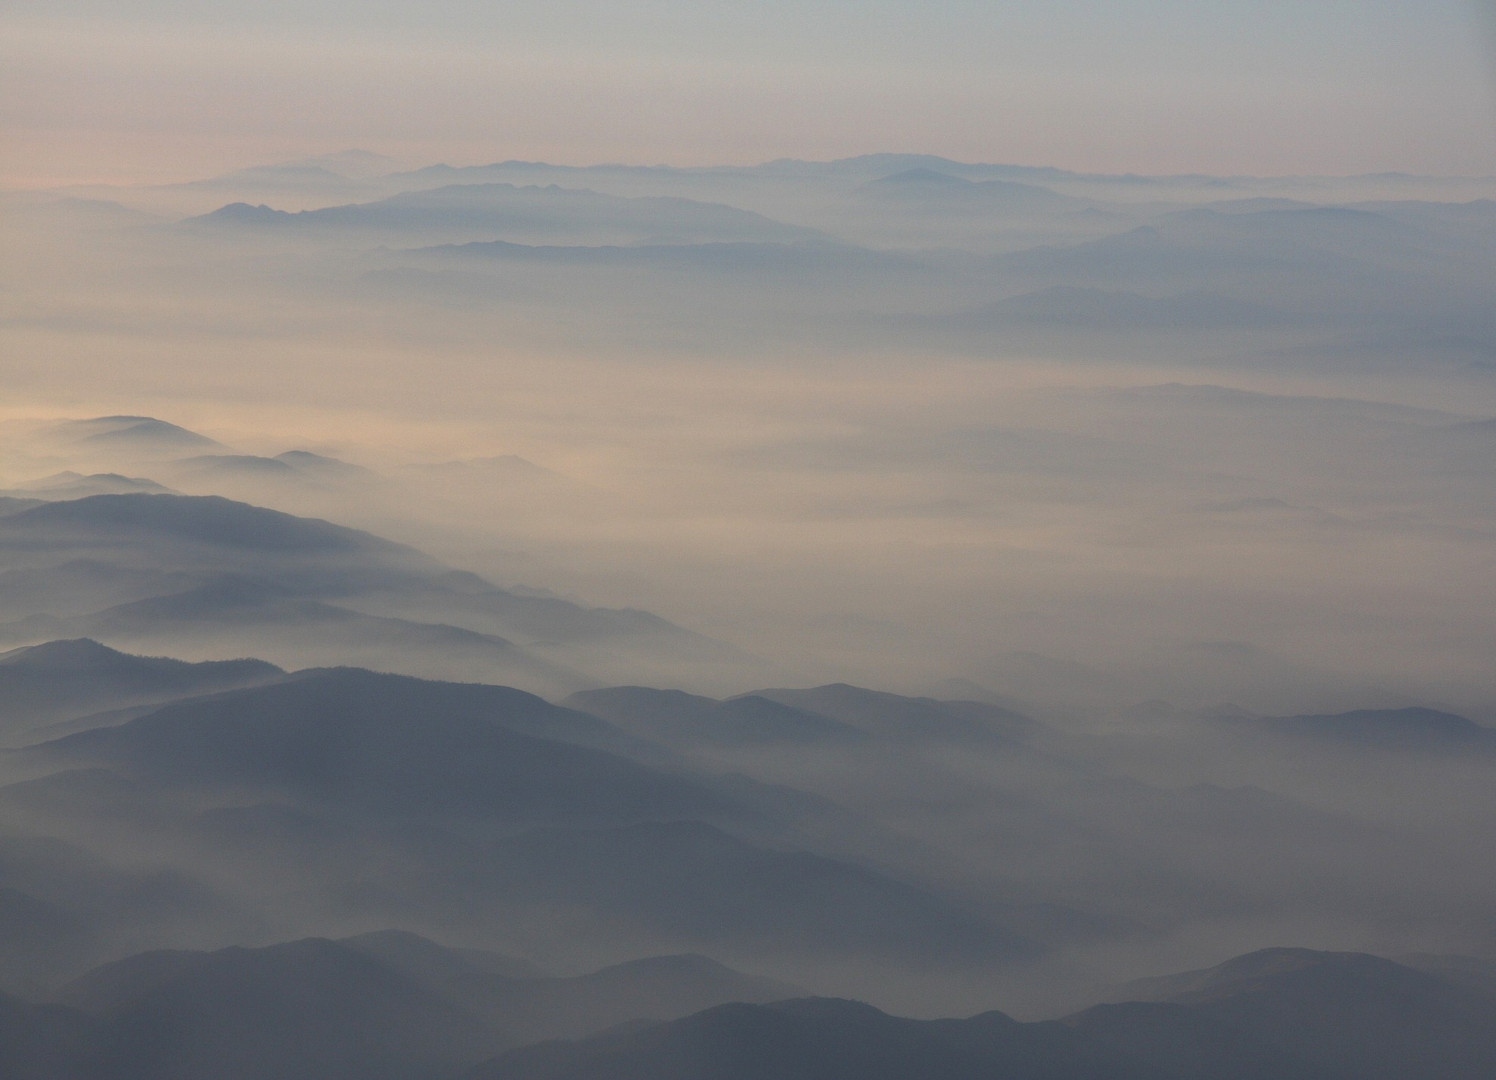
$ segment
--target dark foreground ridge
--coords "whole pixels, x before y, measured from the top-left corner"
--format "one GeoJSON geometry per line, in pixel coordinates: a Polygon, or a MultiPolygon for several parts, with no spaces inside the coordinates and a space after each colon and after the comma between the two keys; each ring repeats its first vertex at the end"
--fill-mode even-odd
{"type": "Polygon", "coordinates": [[[104,1080],[221,1077],[242,1080],[409,1080],[458,1076],[478,1060],[537,1039],[580,1036],[640,1016],[678,1018],[711,1003],[773,1000],[794,988],[737,972],[701,956],[655,956],[570,978],[546,977],[520,959],[475,950],[446,948],[416,935],[391,931],[334,940],[310,938],[257,949],[234,947],[215,951],[161,950],[143,953],[92,970],[61,989],[53,1002],[35,1005],[0,995],[0,1074],[11,1080],[104,1080]]]}
{"type": "Polygon", "coordinates": [[[995,1011],[964,1020],[917,1021],[893,1017],[862,1003],[828,999],[802,999],[767,1005],[729,1004],[681,1020],[604,1034],[576,1043],[553,1042],[513,1051],[469,1073],[470,1080],[919,1080],[1185,1080],[1480,1080],[1496,1072],[1496,1000],[1375,956],[1285,949],[1247,955],[1201,975],[1203,985],[1169,1000],[1098,1006],[1062,1020],[1023,1024],[995,1011]]]}
{"type": "Polygon", "coordinates": [[[179,1080],[207,1076],[241,1080],[953,1080],[1486,1080],[1496,1071],[1496,998],[1450,981],[1371,955],[1276,948],[1240,957],[1213,969],[1154,981],[1186,988],[1162,1000],[1098,1006],[1060,1020],[1024,1024],[996,1011],[961,1020],[919,1021],[892,1016],[861,1002],[824,998],[769,999],[782,986],[741,974],[700,956],[657,957],[567,979],[534,975],[512,957],[443,947],[409,934],[374,934],[341,940],[307,939],[264,948],[145,953],[90,971],[43,1005],[0,996],[0,1073],[13,1080],[179,1080]],[[691,1001],[711,1007],[685,1015],[691,1001]]]}

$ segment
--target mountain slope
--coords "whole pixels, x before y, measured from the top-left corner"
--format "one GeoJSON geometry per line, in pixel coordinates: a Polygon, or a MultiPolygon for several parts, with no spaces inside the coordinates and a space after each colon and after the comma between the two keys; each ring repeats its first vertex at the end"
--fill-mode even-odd
{"type": "Polygon", "coordinates": [[[475,575],[459,572],[412,548],[356,530],[211,496],[117,495],[25,506],[0,518],[0,590],[9,620],[0,625],[0,639],[23,645],[58,637],[92,637],[133,650],[195,656],[254,655],[292,668],[356,663],[426,676],[510,683],[561,696],[596,682],[585,674],[589,662],[606,666],[741,663],[742,654],[641,610],[588,608],[565,600],[499,588],[475,575]]]}
{"type": "Polygon", "coordinates": [[[134,643],[136,647],[169,646],[189,635],[201,642],[214,641],[223,652],[249,651],[261,646],[283,662],[309,665],[359,662],[378,667],[391,655],[428,653],[422,674],[459,676],[476,667],[492,682],[514,683],[555,692],[587,684],[583,676],[534,656],[504,638],[446,624],[362,614],[340,606],[299,596],[296,591],[262,579],[224,576],[185,591],[138,600],[98,612],[61,619],[33,618],[11,629],[29,633],[78,633],[134,643]]]}
{"type": "Polygon", "coordinates": [[[285,1076],[423,1078],[449,1075],[499,1050],[556,1035],[581,1036],[639,1018],[673,1019],[735,999],[768,1000],[784,996],[787,986],[742,975],[701,956],[666,956],[639,960],[573,978],[511,977],[493,972],[493,957],[473,950],[446,949],[413,934],[385,932],[343,940],[305,939],[262,948],[209,951],[155,951],[127,957],[88,972],[59,991],[57,1005],[38,1007],[0,999],[0,1034],[13,1025],[19,1047],[50,1051],[61,1034],[87,1049],[88,1077],[237,1076],[247,1080],[285,1076]]]}
{"type": "Polygon", "coordinates": [[[218,1080],[402,1080],[447,1073],[501,1044],[485,1025],[429,989],[358,951],[327,940],[311,939],[260,949],[229,948],[160,970],[100,1016],[107,1066],[98,1075],[156,1080],[186,1080],[210,1076],[218,1080]]]}
{"type": "Polygon", "coordinates": [[[581,692],[568,698],[566,704],[611,721],[639,735],[675,745],[741,745],[841,743],[854,745],[869,738],[860,728],[754,694],[723,701],[675,690],[659,690],[642,687],[616,687],[581,692]]]}
{"type": "MultiPolygon", "coordinates": [[[[1147,982],[1141,988],[1145,994],[1184,1007],[1249,1045],[1277,1048],[1318,1075],[1364,1078],[1427,1077],[1475,1077],[1487,1074],[1496,1063],[1496,1002],[1453,983],[1379,957],[1355,953],[1329,953],[1305,949],[1277,948],[1247,954],[1210,969],[1147,982]]],[[[1111,1006],[1102,1006],[1083,1014],[1076,1022],[1082,1027],[1097,1024],[1111,1006]]]]}
{"type": "Polygon", "coordinates": [[[48,433],[52,438],[71,443],[90,451],[156,456],[193,451],[204,452],[222,446],[215,440],[174,424],[147,416],[117,415],[64,422],[53,427],[48,433]]]}
{"type": "Polygon", "coordinates": [[[998,745],[1021,743],[1037,728],[1035,722],[1009,709],[984,703],[964,701],[944,702],[929,698],[906,697],[839,683],[806,690],[772,689],[757,691],[756,696],[840,721],[887,739],[916,741],[928,739],[998,745]]]}
{"type": "Polygon", "coordinates": [[[95,1067],[101,1047],[96,1027],[85,1016],[63,1006],[31,1004],[0,993],[0,1075],[10,1080],[93,1080],[95,1067]]]}
{"type": "Polygon", "coordinates": [[[700,949],[736,962],[770,954],[780,957],[869,956],[979,968],[1033,956],[1039,949],[1026,939],[932,891],[866,867],[800,850],[786,850],[747,842],[703,821],[647,821],[619,828],[540,829],[500,841],[492,849],[492,882],[502,895],[525,898],[547,910],[586,913],[585,924],[607,937],[644,938],[652,947],[700,949]]]}
{"type": "Polygon", "coordinates": [[[0,738],[10,739],[48,722],[101,710],[123,708],[271,681],[285,674],[278,667],[255,659],[189,663],[173,659],[127,655],[88,639],[56,641],[0,653],[0,738]]]}
{"type": "Polygon", "coordinates": [[[744,975],[699,954],[646,958],[612,966],[587,975],[564,978],[508,978],[487,974],[463,974],[447,982],[447,990],[475,1014],[489,1018],[516,1046],[551,1038],[578,1038],[631,1021],[676,1019],[715,1005],[738,1001],[762,1002],[779,1000],[795,993],[786,983],[744,975]]]}
{"type": "MultiPolygon", "coordinates": [[[[670,1024],[593,1038],[576,1044],[548,1043],[513,1052],[470,1073],[470,1080],[768,1080],[910,1080],[939,1077],[943,1080],[987,1080],[994,1075],[978,1035],[976,1048],[968,1049],[960,1039],[948,1039],[939,1024],[898,1019],[856,1002],[809,999],[764,1006],[728,1004],[670,1024]]],[[[1003,1016],[975,1020],[998,1036],[1017,1024],[1003,1016]]],[[[999,1074],[1016,1079],[1023,1074],[999,1074]]]]}
{"type": "Polygon", "coordinates": [[[699,786],[600,751],[526,733],[553,726],[559,735],[607,740],[606,725],[508,688],[437,683],[352,669],[308,671],[269,686],[228,692],[203,700],[169,706],[114,728],[85,732],[41,744],[22,753],[25,760],[56,766],[106,765],[153,784],[187,788],[224,786],[284,794],[321,803],[385,813],[454,816],[509,821],[610,821],[728,813],[731,805],[699,786]]]}
{"type": "Polygon", "coordinates": [[[305,556],[371,554],[418,556],[415,551],[359,531],[316,519],[298,517],[214,496],[124,494],[91,496],[80,499],[47,503],[4,519],[5,535],[16,540],[89,541],[120,547],[156,542],[198,545],[253,554],[275,553],[305,556]]]}

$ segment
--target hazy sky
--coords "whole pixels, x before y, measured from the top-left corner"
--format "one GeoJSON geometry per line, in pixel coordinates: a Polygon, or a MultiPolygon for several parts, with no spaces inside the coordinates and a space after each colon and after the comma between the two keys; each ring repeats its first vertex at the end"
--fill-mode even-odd
{"type": "Polygon", "coordinates": [[[626,6],[594,0],[401,2],[188,0],[9,0],[1,17],[0,107],[5,147],[0,179],[13,183],[183,178],[256,162],[361,145],[415,163],[441,158],[462,164],[517,157],[574,162],[746,163],[781,156],[822,158],[891,149],[1109,171],[1340,172],[1395,170],[1458,173],[1496,172],[1490,5],[1462,0],[1083,0],[1065,4],[987,0],[756,0],[645,0],[626,6]]]}

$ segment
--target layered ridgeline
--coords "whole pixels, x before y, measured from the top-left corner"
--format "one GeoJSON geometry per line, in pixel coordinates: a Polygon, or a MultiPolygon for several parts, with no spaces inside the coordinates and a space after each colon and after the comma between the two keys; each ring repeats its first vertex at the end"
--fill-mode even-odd
{"type": "Polygon", "coordinates": [[[287,666],[357,663],[423,675],[476,678],[557,694],[597,684],[573,662],[593,657],[612,666],[634,655],[643,663],[732,663],[734,651],[643,611],[589,608],[553,597],[507,590],[369,533],[216,497],[134,493],[36,502],[16,498],[0,506],[0,642],[20,644],[85,637],[142,651],[202,657],[257,656],[287,666]]]}
{"type": "MultiPolygon", "coordinates": [[[[38,994],[123,951],[229,944],[398,925],[551,961],[598,964],[648,954],[694,952],[828,990],[857,984],[847,971],[876,971],[897,1001],[910,974],[974,986],[1064,950],[1226,917],[1365,917],[1400,902],[1395,864],[1423,839],[1251,787],[1162,787],[1103,772],[1037,722],[990,703],[904,697],[838,684],[805,691],[766,690],[724,700],[636,686],[583,692],[559,706],[511,687],[438,682],[347,667],[286,672],[247,660],[225,668],[131,657],[90,641],[66,641],[15,651],[0,666],[0,694],[35,688],[34,669],[63,656],[72,682],[171,699],[94,713],[95,697],[48,704],[57,719],[13,731],[0,800],[8,830],[0,840],[0,989],[38,994]],[[246,683],[225,691],[204,680],[223,669],[246,683]],[[1365,868],[1384,858],[1395,865],[1385,878],[1365,868]],[[1341,879],[1358,874],[1360,896],[1348,896],[1341,879]]],[[[1418,899],[1427,918],[1447,902],[1428,889],[1418,899]]]]}
{"type": "Polygon", "coordinates": [[[1422,707],[1394,709],[1364,709],[1332,714],[1262,717],[1249,714],[1228,714],[1220,719],[1242,734],[1275,736],[1308,745],[1330,748],[1416,752],[1461,756],[1496,753],[1496,731],[1445,710],[1422,707]]]}
{"type": "MultiPolygon", "coordinates": [[[[508,687],[437,682],[352,668],[314,669],[291,673],[243,661],[248,686],[218,691],[179,677],[172,702],[68,717],[16,735],[25,744],[0,760],[10,782],[0,790],[7,832],[0,840],[0,987],[33,993],[123,950],[328,932],[346,926],[438,928],[513,951],[577,960],[693,950],[780,970],[852,963],[972,970],[1033,958],[1069,921],[1088,928],[1086,917],[1024,898],[1016,888],[980,901],[944,881],[937,862],[875,821],[820,796],[731,774],[601,718],[508,687]]],[[[0,669],[0,687],[32,657],[71,655],[77,683],[104,685],[112,672],[163,665],[76,640],[17,651],[0,669]]],[[[862,742],[904,754],[909,745],[859,728],[862,742]]],[[[180,664],[172,672],[196,673],[204,666],[180,664]]]]}
{"type": "MultiPolygon", "coordinates": [[[[1144,901],[1184,919],[1239,910],[1252,891],[1204,862],[1158,864],[1159,848],[1208,849],[1262,882],[1266,851],[1311,893],[1345,869],[1330,854],[1383,849],[1377,830],[1250,789],[1160,789],[1105,775],[1063,751],[1043,725],[995,704],[897,696],[845,685],[756,692],[725,700],[635,686],[577,693],[563,707],[509,687],[435,682],[344,667],[287,672],[259,662],[189,663],[129,656],[85,639],[15,649],[0,664],[0,695],[31,710],[2,766],[0,859],[0,1063],[16,1078],[231,1077],[614,1078],[1024,1076],[1054,1080],[1199,1076],[1476,1079],[1491,1069],[1495,974],[1475,958],[1418,956],[1401,965],[1360,955],[1273,949],[1208,970],[1123,987],[1108,1004],[1052,1022],[1022,1024],[994,1012],[963,1021],[906,1020],[848,1000],[797,998],[793,973],[850,990],[872,971],[882,992],[915,972],[947,971],[971,982],[1036,963],[1052,948],[1138,933],[1127,906],[1144,901]],[[978,761],[1003,809],[982,831],[1020,877],[1034,877],[1018,852],[1062,840],[1070,863],[1082,838],[1099,847],[1078,880],[1045,889],[984,876],[886,826],[918,823],[890,782],[902,774],[919,802],[936,789],[988,813],[969,772],[978,761]],[[773,779],[776,769],[863,779],[791,788],[720,770],[725,762],[773,779]],[[485,945],[446,949],[407,931],[354,932],[393,925],[485,945]],[[1068,910],[1056,902],[1074,894],[1105,900],[1099,913],[1068,910]],[[90,713],[106,691],[131,705],[90,713]],[[1149,864],[1156,880],[1129,896],[1149,864]]],[[[1428,721],[1417,710],[1331,718],[1330,728],[1370,723],[1372,759],[1428,760],[1424,748],[1375,738],[1385,725],[1428,721]]]]}
{"type": "MultiPolygon", "coordinates": [[[[1489,918],[1490,728],[1435,706],[1273,714],[1117,706],[1089,728],[1053,711],[1038,714],[967,683],[970,700],[898,695],[842,684],[710,696],[608,677],[635,656],[659,669],[736,661],[715,644],[641,612],[595,609],[489,583],[371,534],[227,499],[163,493],[160,482],[328,492],[381,479],[309,451],[250,456],[148,417],[112,416],[53,429],[73,468],[14,490],[0,506],[0,736],[0,1055],[0,1071],[19,1076],[459,1077],[974,1076],[1478,1077],[1490,1073],[1491,981],[1489,918]],[[1073,1002],[1115,956],[1184,949],[1217,933],[1234,942],[1390,943],[1462,953],[1404,962],[1279,950],[1122,992],[1117,1004],[1074,1014],[1073,1002]],[[989,1013],[967,1021],[904,1020],[893,1014],[960,1016],[1015,1000],[1061,1020],[1029,1025],[989,1013]]],[[[1212,395],[1163,387],[1152,395],[1178,409],[1212,395]]],[[[1412,439],[1486,437],[1442,422],[1412,439]]]]}
{"type": "Polygon", "coordinates": [[[1200,987],[1150,1001],[1100,1006],[1056,1021],[1021,1024],[998,1012],[961,1020],[919,1021],[896,1018],[854,1001],[818,999],[723,1006],[671,1023],[642,1026],[573,1043],[551,1043],[512,1052],[470,1073],[474,1080],[751,1080],[768,1076],[806,1080],[902,1080],[932,1076],[960,1080],[1000,1076],[1023,1080],[1168,1080],[1203,1077],[1243,1080],[1385,1080],[1415,1076],[1429,1080],[1476,1080],[1496,1069],[1496,998],[1376,956],[1283,949],[1239,957],[1197,979],[1200,987]]]}
{"type": "Polygon", "coordinates": [[[354,204],[290,213],[262,205],[232,204],[178,226],[187,231],[260,230],[312,238],[355,237],[368,242],[393,239],[408,244],[482,235],[507,237],[520,242],[635,244],[664,239],[682,243],[781,242],[814,239],[820,235],[816,230],[782,224],[758,214],[722,204],[668,196],[623,197],[555,186],[518,186],[508,183],[450,185],[402,193],[369,203],[354,204]]]}
{"type": "MultiPolygon", "coordinates": [[[[1299,365],[1384,364],[1398,351],[1455,366],[1487,362],[1496,328],[1490,320],[1490,240],[1496,229],[1489,181],[1444,182],[1414,177],[1260,179],[1109,177],[959,162],[913,155],[874,155],[840,162],[782,162],[742,169],[574,168],[517,161],[470,168],[436,167],[348,184],[349,203],[328,205],[337,194],[314,184],[297,212],[238,201],[172,226],[179,241],[358,255],[348,272],[385,300],[437,302],[453,310],[504,302],[520,288],[527,302],[566,311],[581,287],[589,290],[589,315],[616,336],[645,334],[662,343],[687,328],[709,341],[726,328],[858,349],[873,342],[990,355],[1019,347],[1066,354],[1093,351],[1100,339],[1126,354],[1146,355],[1163,341],[1226,359],[1250,336],[1270,335],[1299,365]],[[745,293],[781,316],[756,325],[740,317],[745,293]]],[[[247,174],[216,189],[286,205],[287,187],[247,174]]]]}
{"type": "Polygon", "coordinates": [[[1102,1005],[1053,1021],[1023,1024],[995,1011],[962,1020],[909,1020],[848,999],[782,998],[787,987],[744,976],[698,957],[663,957],[568,979],[514,973],[507,957],[450,949],[408,935],[374,934],[340,940],[308,939],[257,949],[140,954],[88,972],[43,1005],[0,997],[0,1063],[15,1080],[224,1077],[236,1080],[458,1080],[882,1080],[1011,1078],[1021,1080],[1175,1080],[1205,1076],[1242,1080],[1480,1080],[1496,1068],[1496,997],[1439,975],[1369,955],[1281,949],[1242,956],[1210,971],[1152,981],[1181,989],[1121,1004],[1102,1005]]]}
{"type": "Polygon", "coordinates": [[[169,658],[128,655],[86,638],[25,646],[0,654],[0,719],[0,738],[11,744],[62,732],[69,722],[98,713],[123,717],[128,710],[189,696],[272,681],[286,674],[279,667],[257,660],[204,661],[195,664],[169,658]]]}
{"type": "Polygon", "coordinates": [[[736,972],[699,956],[661,956],[571,977],[548,976],[511,957],[468,949],[450,949],[409,933],[387,932],[341,939],[305,939],[254,949],[152,951],[128,957],[85,973],[59,990],[55,1002],[37,1005],[0,997],[0,1063],[14,1079],[222,1076],[244,1079],[381,1077],[390,1080],[454,1076],[493,1053],[544,1038],[581,1036],[641,1016],[676,1018],[717,1002],[777,1000],[794,989],[736,972]]]}

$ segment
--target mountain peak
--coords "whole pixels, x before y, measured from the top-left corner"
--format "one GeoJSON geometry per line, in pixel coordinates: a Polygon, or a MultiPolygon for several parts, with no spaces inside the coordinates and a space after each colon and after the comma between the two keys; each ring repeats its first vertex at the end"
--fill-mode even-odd
{"type": "Polygon", "coordinates": [[[102,663],[123,661],[134,659],[88,637],[53,641],[12,650],[0,655],[0,665],[32,668],[77,669],[94,667],[102,663]]]}
{"type": "Polygon", "coordinates": [[[1241,724],[1257,726],[1275,733],[1326,742],[1393,750],[1423,750],[1496,749],[1496,731],[1459,715],[1432,708],[1416,706],[1396,709],[1362,709],[1343,713],[1253,718],[1234,721],[1241,724]]]}
{"type": "Polygon", "coordinates": [[[1271,977],[1314,968],[1353,968],[1369,966],[1380,968],[1396,966],[1390,961],[1364,953],[1323,951],[1301,947],[1271,947],[1238,956],[1207,970],[1211,983],[1216,984],[1271,977]]]}
{"type": "Polygon", "coordinates": [[[172,447],[220,447],[219,442],[175,424],[149,416],[113,415],[69,422],[61,426],[62,433],[77,436],[80,443],[125,448],[154,449],[172,447]]]}
{"type": "Polygon", "coordinates": [[[399,546],[364,532],[332,524],[322,519],[304,518],[215,496],[131,493],[98,495],[44,504],[8,518],[11,527],[83,527],[107,531],[113,539],[130,532],[154,534],[172,539],[239,548],[284,552],[351,552],[373,549],[395,551],[399,546]]]}

